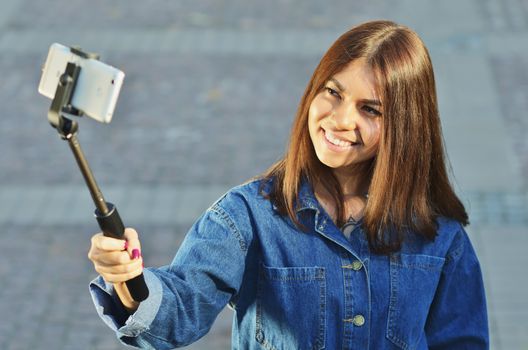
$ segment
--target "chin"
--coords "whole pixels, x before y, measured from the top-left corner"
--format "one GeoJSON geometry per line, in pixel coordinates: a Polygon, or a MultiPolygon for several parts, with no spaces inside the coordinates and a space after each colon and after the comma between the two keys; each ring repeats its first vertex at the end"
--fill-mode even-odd
{"type": "Polygon", "coordinates": [[[335,169],[345,168],[349,167],[353,167],[369,161],[371,158],[362,159],[346,160],[331,159],[318,157],[319,161],[324,165],[330,168],[335,169]]]}
{"type": "Polygon", "coordinates": [[[335,160],[323,159],[319,158],[319,161],[324,165],[330,168],[335,169],[346,167],[352,164],[353,163],[339,161],[335,160]]]}

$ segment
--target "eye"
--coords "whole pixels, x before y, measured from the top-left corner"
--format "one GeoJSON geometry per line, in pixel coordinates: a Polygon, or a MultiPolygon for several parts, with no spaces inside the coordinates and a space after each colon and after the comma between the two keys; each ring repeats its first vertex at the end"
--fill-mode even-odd
{"type": "Polygon", "coordinates": [[[362,110],[363,110],[369,114],[370,115],[375,116],[379,116],[383,115],[377,110],[367,105],[363,105],[365,106],[362,106],[362,110]]]}
{"type": "Polygon", "coordinates": [[[329,87],[325,87],[326,92],[332,96],[338,98],[336,99],[341,99],[341,95],[335,90],[329,87]]]}

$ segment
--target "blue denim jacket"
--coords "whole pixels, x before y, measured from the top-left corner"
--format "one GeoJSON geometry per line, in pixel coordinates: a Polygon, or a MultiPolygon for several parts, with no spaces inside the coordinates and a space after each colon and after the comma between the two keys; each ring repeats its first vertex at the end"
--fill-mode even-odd
{"type": "Polygon", "coordinates": [[[298,214],[309,232],[298,230],[289,219],[279,214],[271,203],[259,194],[259,181],[254,181],[231,190],[210,207],[192,227],[170,266],[144,271],[150,295],[130,317],[124,310],[111,286],[100,277],[92,282],[90,288],[98,313],[124,343],[144,349],[170,349],[190,344],[207,333],[219,312],[228,304],[235,310],[232,333],[232,349],[488,349],[488,329],[485,296],[479,263],[466,233],[459,222],[439,218],[438,237],[433,242],[416,235],[409,236],[400,252],[386,256],[371,254],[361,225],[356,227],[348,240],[318,203],[309,185],[305,183],[301,188],[298,214]]]}

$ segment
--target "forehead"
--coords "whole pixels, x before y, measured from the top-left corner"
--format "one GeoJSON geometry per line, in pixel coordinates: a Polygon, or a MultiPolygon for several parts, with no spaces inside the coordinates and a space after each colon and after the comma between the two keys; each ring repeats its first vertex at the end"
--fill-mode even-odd
{"type": "Polygon", "coordinates": [[[337,80],[348,93],[362,95],[361,98],[376,99],[378,98],[378,90],[374,72],[366,62],[364,59],[357,59],[347,64],[342,70],[332,76],[331,79],[337,80]]]}

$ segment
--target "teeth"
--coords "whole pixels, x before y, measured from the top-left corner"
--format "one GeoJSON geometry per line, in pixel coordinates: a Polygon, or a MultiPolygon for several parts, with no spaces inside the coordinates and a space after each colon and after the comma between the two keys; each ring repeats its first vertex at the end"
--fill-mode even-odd
{"type": "Polygon", "coordinates": [[[340,147],[350,147],[353,145],[351,144],[353,143],[342,140],[341,140],[333,136],[333,135],[331,132],[325,131],[325,135],[328,140],[333,144],[340,147]]]}

